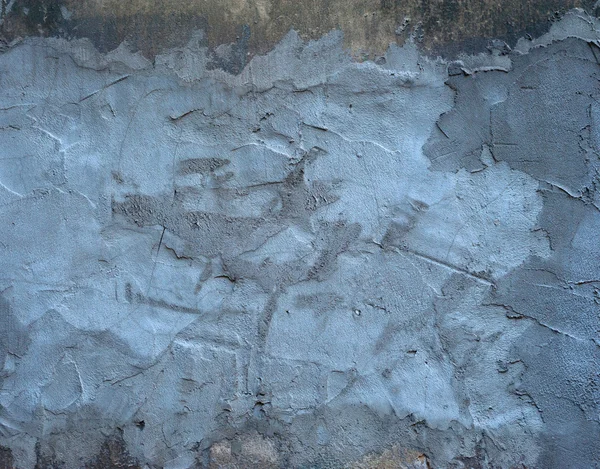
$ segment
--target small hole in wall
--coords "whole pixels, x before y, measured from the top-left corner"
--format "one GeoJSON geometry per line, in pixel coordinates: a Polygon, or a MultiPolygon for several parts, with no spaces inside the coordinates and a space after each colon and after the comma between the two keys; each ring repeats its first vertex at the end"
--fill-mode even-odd
{"type": "Polygon", "coordinates": [[[140,430],[143,430],[145,426],[145,421],[143,420],[139,420],[141,421],[136,421],[135,424],[140,430]]]}

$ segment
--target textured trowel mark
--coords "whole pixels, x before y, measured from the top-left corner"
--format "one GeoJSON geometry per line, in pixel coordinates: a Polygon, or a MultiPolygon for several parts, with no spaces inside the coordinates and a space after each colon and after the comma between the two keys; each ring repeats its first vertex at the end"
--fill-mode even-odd
{"type": "MultiPolygon", "coordinates": [[[[437,135],[433,135],[425,148],[436,169],[456,170],[461,167],[477,171],[492,164],[475,158],[480,145],[488,146],[495,161],[500,160],[538,180],[543,203],[537,219],[538,231],[548,237],[551,250],[546,256],[533,255],[521,266],[499,280],[483,301],[491,306],[500,307],[521,331],[522,337],[504,352],[507,361],[501,368],[508,374],[521,362],[524,367],[511,389],[516,395],[532,402],[541,413],[544,423],[542,434],[544,443],[540,463],[542,467],[584,466],[597,463],[598,455],[593,442],[600,437],[600,422],[597,414],[599,398],[597,369],[600,358],[599,271],[600,250],[596,232],[600,227],[598,204],[600,156],[598,144],[596,115],[598,67],[595,40],[596,28],[588,36],[584,29],[583,40],[572,38],[552,43],[553,37],[565,35],[558,26],[540,43],[549,45],[530,50],[528,55],[513,55],[512,73],[490,72],[449,78],[449,84],[457,93],[457,107],[438,122],[437,135]],[[467,125],[477,130],[469,134],[460,130],[467,125]],[[582,447],[581,453],[569,451],[574,445],[582,447]],[[580,419],[584,420],[575,429],[570,423],[580,419]],[[473,105],[473,113],[466,112],[473,105]]],[[[573,14],[569,21],[585,23],[587,28],[596,21],[573,14]]]]}
{"type": "Polygon", "coordinates": [[[572,197],[557,189],[544,191],[545,207],[540,219],[540,226],[548,233],[553,247],[553,255],[547,260],[534,258],[499,282],[498,289],[488,301],[505,308],[507,316],[518,322],[524,321],[531,324],[511,353],[513,361],[518,357],[528,367],[515,393],[531,396],[542,413],[546,424],[543,465],[553,467],[572,464],[586,466],[586,460],[597,459],[593,441],[600,439],[600,421],[597,413],[600,396],[598,385],[598,364],[600,360],[600,272],[599,268],[600,250],[596,234],[600,226],[600,212],[592,206],[572,197]],[[562,445],[570,446],[582,444],[583,451],[575,455],[564,451],[562,445]],[[584,419],[576,428],[570,425],[577,418],[584,419]],[[548,357],[552,357],[557,366],[549,366],[548,357]]]}
{"type": "Polygon", "coordinates": [[[582,145],[591,122],[590,108],[598,97],[597,87],[591,85],[600,75],[595,57],[578,57],[576,52],[584,43],[580,41],[576,47],[558,46],[554,56],[548,57],[548,52],[533,51],[525,60],[515,60],[516,79],[509,88],[507,99],[493,107],[491,117],[492,151],[495,158],[509,163],[513,168],[521,170],[540,180],[555,185],[571,194],[580,195],[591,185],[590,167],[599,167],[597,162],[589,161],[590,157],[597,160],[597,155],[587,155],[582,145]],[[567,51],[576,57],[561,57],[567,51]],[[539,106],[544,106],[544,113],[538,112],[539,106]]]}
{"type": "MultiPolygon", "coordinates": [[[[581,115],[585,96],[573,99],[561,132],[565,152],[577,141],[577,159],[560,159],[561,153],[539,155],[511,115],[528,91],[569,104],[545,63],[585,70],[576,90],[591,92],[593,49],[574,38],[522,54],[481,56],[462,66],[472,76],[454,76],[446,87],[447,64],[423,59],[414,45],[389,48],[384,65],[351,62],[338,33],[307,44],[292,32],[267,56],[254,58],[236,77],[215,69],[197,36],[185,47],[157,57],[153,66],[123,48],[103,56],[82,41],[30,40],[0,55],[5,105],[0,135],[3,195],[0,284],[7,328],[0,350],[4,354],[0,400],[0,444],[10,449],[17,467],[53,466],[176,467],[416,467],[569,467],[559,448],[575,451],[578,439],[590,443],[575,459],[582,468],[596,457],[596,365],[598,213],[593,181],[597,144],[594,109],[581,115]],[[523,89],[524,79],[540,78],[541,90],[523,89]],[[501,143],[517,143],[513,153],[500,151],[501,143]],[[477,72],[501,65],[512,72],[477,72]],[[467,100],[476,105],[467,121],[467,100]],[[544,361],[544,352],[559,358],[544,361]]],[[[538,124],[528,132],[549,130],[543,117],[529,116],[538,124]]]]}
{"type": "Polygon", "coordinates": [[[574,196],[581,196],[592,186],[594,169],[598,167],[597,156],[594,152],[595,142],[590,140],[596,131],[592,122],[598,91],[594,84],[599,72],[596,58],[587,42],[575,39],[568,39],[543,48],[538,48],[523,56],[512,56],[514,70],[509,74],[496,71],[449,78],[449,84],[457,93],[456,107],[440,119],[437,131],[427,144],[425,150],[435,168],[441,170],[455,170],[462,167],[472,171],[486,167],[478,158],[482,145],[487,145],[496,161],[506,161],[513,168],[524,172],[541,181],[554,185],[574,196]],[[540,106],[546,111],[540,113],[540,106]]]}

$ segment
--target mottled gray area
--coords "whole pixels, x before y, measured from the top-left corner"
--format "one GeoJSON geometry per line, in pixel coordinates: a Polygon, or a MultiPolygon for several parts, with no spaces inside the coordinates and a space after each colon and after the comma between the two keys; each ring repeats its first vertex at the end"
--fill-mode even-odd
{"type": "Polygon", "coordinates": [[[123,47],[103,56],[84,40],[30,39],[0,54],[0,358],[2,365],[0,400],[0,459],[6,467],[323,468],[600,468],[600,157],[599,23],[575,10],[541,39],[520,42],[513,53],[497,44],[486,54],[450,63],[423,58],[413,44],[388,49],[384,65],[352,62],[337,32],[305,44],[292,32],[268,55],[254,58],[237,76],[215,69],[198,33],[186,47],[158,56],[153,64],[123,47]]]}

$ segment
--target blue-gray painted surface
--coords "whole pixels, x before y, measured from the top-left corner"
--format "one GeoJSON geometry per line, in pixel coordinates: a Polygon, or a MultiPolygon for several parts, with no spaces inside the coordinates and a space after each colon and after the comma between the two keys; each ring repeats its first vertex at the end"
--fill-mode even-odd
{"type": "Polygon", "coordinates": [[[293,31],[269,54],[256,57],[236,76],[214,67],[198,33],[186,47],[158,55],[153,63],[123,47],[102,55],[86,40],[28,39],[0,53],[0,441],[15,467],[107,467],[98,461],[111,460],[114,467],[215,468],[600,468],[600,172],[599,22],[576,9],[538,40],[521,40],[512,52],[498,42],[486,53],[450,63],[421,56],[416,45],[391,46],[381,64],[354,62],[343,48],[339,32],[305,44],[293,31]]]}

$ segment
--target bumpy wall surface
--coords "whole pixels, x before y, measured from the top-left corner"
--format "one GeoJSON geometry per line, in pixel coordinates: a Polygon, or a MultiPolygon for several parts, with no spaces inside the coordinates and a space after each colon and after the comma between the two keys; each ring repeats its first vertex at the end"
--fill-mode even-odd
{"type": "MultiPolygon", "coordinates": [[[[0,468],[351,468],[531,468],[600,468],[600,22],[581,9],[572,10],[544,34],[507,43],[497,40],[482,49],[456,49],[450,41],[509,34],[482,21],[477,31],[427,19],[428,10],[406,2],[414,20],[400,21],[398,2],[388,2],[395,15],[382,16],[371,36],[333,1],[315,31],[308,2],[223,2],[223,28],[216,19],[192,29],[193,17],[178,30],[139,19],[133,43],[120,29],[129,7],[152,18],[149,2],[81,2],[104,9],[99,23],[74,3],[2,1],[4,36],[0,66],[0,468]],[[229,28],[243,14],[248,8],[250,23],[229,39],[229,28]],[[284,14],[297,8],[298,33],[284,14]]],[[[539,5],[523,1],[530,14],[510,13],[523,23],[535,20],[539,5]]],[[[487,2],[463,11],[493,15],[487,2]]],[[[214,1],[202,18],[218,15],[214,1]]]]}

